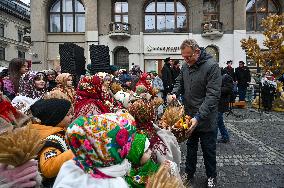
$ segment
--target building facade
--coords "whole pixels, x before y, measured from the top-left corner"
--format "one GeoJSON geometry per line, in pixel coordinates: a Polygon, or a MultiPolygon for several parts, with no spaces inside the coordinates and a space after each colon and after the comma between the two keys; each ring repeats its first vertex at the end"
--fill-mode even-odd
{"type": "Polygon", "coordinates": [[[1,0],[0,3],[0,66],[7,67],[11,59],[19,57],[20,58],[24,58],[31,59],[30,52],[30,43],[25,40],[25,36],[30,32],[30,17],[29,6],[23,3],[15,1],[9,0],[1,0]]]}
{"type": "Polygon", "coordinates": [[[90,64],[89,49],[89,45],[93,44],[108,45],[110,50],[111,63],[128,68],[133,64],[137,64],[141,66],[144,71],[160,70],[163,64],[163,60],[169,56],[173,59],[182,60],[179,47],[183,40],[190,38],[194,39],[211,54],[221,66],[225,66],[227,60],[232,60],[234,67],[238,66],[238,61],[242,60],[246,62],[246,55],[241,46],[240,40],[251,36],[257,38],[261,46],[263,40],[262,29],[260,25],[261,19],[266,17],[270,13],[274,13],[279,14],[283,13],[284,5],[284,0],[127,0],[31,0],[31,25],[32,53],[37,55],[31,60],[42,63],[34,66],[37,69],[49,68],[53,67],[59,58],[59,44],[66,42],[73,42],[80,46],[84,47],[86,60],[90,64]]]}

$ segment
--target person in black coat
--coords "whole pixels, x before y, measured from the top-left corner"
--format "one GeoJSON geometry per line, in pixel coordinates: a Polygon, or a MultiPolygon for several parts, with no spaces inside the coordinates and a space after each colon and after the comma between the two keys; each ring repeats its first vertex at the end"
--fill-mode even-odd
{"type": "Polygon", "coordinates": [[[221,95],[218,106],[218,115],[217,122],[218,128],[221,134],[221,138],[222,137],[218,142],[223,143],[228,143],[230,139],[229,140],[229,135],[227,130],[224,124],[223,115],[225,111],[226,113],[229,109],[230,96],[232,95],[233,91],[233,78],[228,74],[227,74],[226,70],[223,69],[221,72],[222,74],[222,78],[221,95]]]}
{"type": "Polygon", "coordinates": [[[237,83],[239,95],[239,101],[245,101],[246,93],[248,85],[248,84],[251,80],[251,76],[248,67],[244,66],[246,64],[242,61],[239,61],[239,66],[240,67],[236,68],[235,75],[235,80],[237,83]]]}
{"type": "Polygon", "coordinates": [[[174,85],[174,81],[173,74],[172,64],[173,64],[171,59],[169,57],[164,60],[165,63],[161,71],[162,75],[162,78],[164,89],[163,97],[165,102],[166,102],[166,100],[168,93],[171,93],[174,85]]]}
{"type": "Polygon", "coordinates": [[[228,60],[230,61],[227,61],[226,65],[227,63],[227,67],[224,68],[224,70],[225,70],[227,74],[231,76],[233,80],[235,80],[235,76],[234,69],[232,66],[232,60],[228,60]]]}
{"type": "Polygon", "coordinates": [[[179,60],[175,60],[173,64],[173,69],[172,69],[174,82],[175,84],[175,79],[177,78],[180,73],[180,65],[179,60]]]}

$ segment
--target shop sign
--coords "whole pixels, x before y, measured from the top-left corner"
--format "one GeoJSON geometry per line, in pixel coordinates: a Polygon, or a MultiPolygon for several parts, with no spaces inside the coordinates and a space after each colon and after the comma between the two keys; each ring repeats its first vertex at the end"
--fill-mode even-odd
{"type": "Polygon", "coordinates": [[[180,47],[171,47],[167,46],[167,47],[164,46],[154,47],[150,45],[149,45],[146,47],[148,52],[156,51],[171,52],[176,52],[180,50],[180,47]]]}

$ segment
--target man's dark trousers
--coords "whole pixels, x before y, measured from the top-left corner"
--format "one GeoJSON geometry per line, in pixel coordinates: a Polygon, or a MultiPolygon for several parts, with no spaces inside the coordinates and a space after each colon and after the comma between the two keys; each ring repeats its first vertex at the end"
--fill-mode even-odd
{"type": "Polygon", "coordinates": [[[239,101],[245,101],[246,94],[247,86],[243,85],[238,85],[239,99],[239,101]]]}
{"type": "Polygon", "coordinates": [[[197,159],[198,143],[200,138],[200,141],[203,154],[204,164],[206,169],[206,173],[207,177],[213,177],[215,178],[217,176],[216,171],[216,151],[217,131],[217,126],[212,131],[208,132],[198,132],[194,131],[190,138],[188,139],[187,144],[187,153],[186,164],[186,168],[185,170],[188,175],[188,177],[192,178],[196,170],[197,159]]]}

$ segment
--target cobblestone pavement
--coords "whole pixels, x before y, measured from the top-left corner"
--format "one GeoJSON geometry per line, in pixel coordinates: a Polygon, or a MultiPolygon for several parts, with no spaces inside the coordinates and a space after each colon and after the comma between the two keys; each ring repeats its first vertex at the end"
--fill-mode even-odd
{"type": "MultiPolygon", "coordinates": [[[[241,115],[238,118],[231,115],[227,116],[225,114],[225,124],[229,131],[231,143],[225,144],[217,144],[217,175],[218,187],[231,188],[260,188],[264,187],[271,188],[284,188],[284,113],[270,112],[269,113],[259,112],[253,109],[234,109],[235,114],[241,115]]],[[[205,187],[206,180],[205,169],[203,162],[202,152],[199,145],[197,171],[195,174],[195,181],[194,188],[200,188],[205,187]]],[[[186,150],[186,145],[184,142],[181,146],[183,163],[181,171],[184,172],[184,166],[186,150]]]]}

